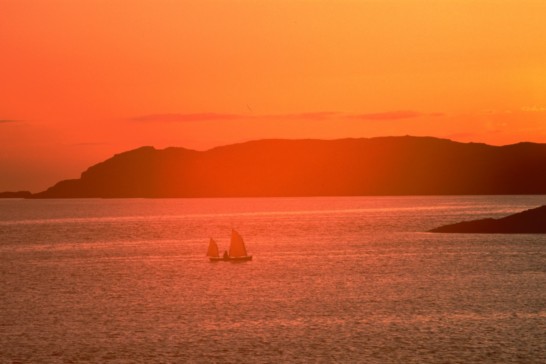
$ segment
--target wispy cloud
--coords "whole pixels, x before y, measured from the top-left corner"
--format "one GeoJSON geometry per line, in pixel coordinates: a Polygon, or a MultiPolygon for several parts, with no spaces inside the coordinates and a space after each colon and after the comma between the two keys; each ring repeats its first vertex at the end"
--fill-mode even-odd
{"type": "Polygon", "coordinates": [[[5,123],[14,123],[21,122],[21,120],[7,119],[0,119],[0,124],[5,123]]]}
{"type": "Polygon", "coordinates": [[[441,116],[444,114],[438,113],[425,113],[414,111],[402,110],[404,111],[395,111],[376,113],[352,114],[347,117],[354,119],[375,121],[392,120],[407,119],[428,116],[441,116]]]}
{"type": "Polygon", "coordinates": [[[521,111],[526,112],[546,112],[546,107],[542,106],[526,106],[528,107],[523,107],[522,106],[521,111]]]}
{"type": "Polygon", "coordinates": [[[236,114],[214,113],[195,113],[185,114],[169,113],[167,114],[153,114],[141,116],[134,117],[130,119],[131,121],[142,122],[188,122],[205,121],[209,121],[228,120],[239,119],[245,116],[236,114]]]}
{"type": "Polygon", "coordinates": [[[336,112],[322,112],[291,113],[285,114],[240,114],[218,113],[199,113],[179,114],[175,113],[163,114],[153,114],[134,117],[130,119],[131,121],[142,122],[188,122],[211,121],[223,121],[247,119],[290,119],[313,120],[323,120],[342,115],[342,113],[336,112]]]}
{"type": "Polygon", "coordinates": [[[70,144],[70,146],[83,147],[88,147],[101,146],[110,145],[110,143],[102,142],[78,142],[80,143],[76,143],[70,144]]]}
{"type": "Polygon", "coordinates": [[[155,114],[133,117],[129,119],[130,121],[141,122],[189,122],[212,121],[249,120],[297,120],[308,121],[339,120],[346,119],[376,121],[406,119],[429,116],[441,116],[444,114],[438,113],[426,113],[414,111],[394,111],[374,113],[349,113],[333,111],[318,111],[316,112],[288,113],[284,114],[240,114],[218,113],[201,113],[179,114],[175,113],[161,114],[155,114]]]}
{"type": "Polygon", "coordinates": [[[311,120],[325,120],[343,117],[344,114],[340,112],[328,111],[322,111],[318,112],[307,112],[299,113],[277,114],[265,115],[261,116],[257,116],[257,118],[282,119],[288,119],[311,120]]]}

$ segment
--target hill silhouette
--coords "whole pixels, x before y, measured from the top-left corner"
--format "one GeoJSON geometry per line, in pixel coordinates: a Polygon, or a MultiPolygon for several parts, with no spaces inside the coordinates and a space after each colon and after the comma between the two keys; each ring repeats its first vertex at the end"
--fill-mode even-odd
{"type": "Polygon", "coordinates": [[[0,198],[27,198],[31,197],[31,192],[27,191],[19,191],[15,192],[7,191],[5,192],[0,192],[0,198]]]}
{"type": "Polygon", "coordinates": [[[261,140],[219,147],[206,151],[197,151],[180,148],[157,150],[152,147],[144,147],[119,154],[86,170],[79,179],[61,181],[45,191],[33,195],[34,198],[115,197],[231,197],[254,196],[340,196],[373,195],[546,194],[546,144],[523,143],[501,147],[472,143],[461,143],[429,137],[411,137],[407,136],[364,139],[316,140],[261,140]]]}
{"type": "Polygon", "coordinates": [[[502,233],[506,234],[515,233],[527,233],[542,234],[546,233],[546,205],[540,207],[528,210],[499,219],[492,219],[492,218],[468,221],[443,226],[430,230],[430,232],[441,233],[502,233]]]}

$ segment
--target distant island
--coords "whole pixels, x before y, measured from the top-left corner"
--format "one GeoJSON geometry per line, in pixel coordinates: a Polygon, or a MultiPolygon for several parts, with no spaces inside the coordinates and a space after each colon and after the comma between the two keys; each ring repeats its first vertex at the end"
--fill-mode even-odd
{"type": "Polygon", "coordinates": [[[30,198],[32,195],[30,191],[19,191],[15,192],[0,192],[0,198],[30,198]]]}
{"type": "Polygon", "coordinates": [[[524,234],[542,234],[546,233],[546,205],[540,207],[528,210],[499,219],[494,219],[490,218],[463,222],[447,225],[430,230],[430,232],[441,233],[492,233],[515,234],[519,233],[524,234]]]}
{"type": "Polygon", "coordinates": [[[64,180],[42,192],[33,194],[30,198],[124,198],[233,197],[407,195],[471,195],[546,194],[546,144],[522,143],[500,147],[474,143],[462,143],[436,138],[407,136],[332,140],[261,140],[219,147],[204,151],[196,151],[183,148],[170,148],[159,150],[149,146],[122,153],[89,168],[78,179],[64,180]]]}

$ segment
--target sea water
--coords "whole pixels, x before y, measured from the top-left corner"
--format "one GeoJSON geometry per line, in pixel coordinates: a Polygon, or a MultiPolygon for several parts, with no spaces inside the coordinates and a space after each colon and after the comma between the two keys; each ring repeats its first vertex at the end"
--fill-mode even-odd
{"type": "Polygon", "coordinates": [[[501,217],[546,203],[546,196],[461,196],[455,197],[343,197],[297,198],[0,200],[0,363],[179,363],[188,362],[267,363],[292,362],[431,363],[546,363],[546,235],[434,234],[425,231],[443,224],[488,217],[501,217]],[[241,233],[254,260],[245,263],[209,262],[205,255],[209,237],[216,239],[222,251],[227,248],[232,227],[241,233]]]}

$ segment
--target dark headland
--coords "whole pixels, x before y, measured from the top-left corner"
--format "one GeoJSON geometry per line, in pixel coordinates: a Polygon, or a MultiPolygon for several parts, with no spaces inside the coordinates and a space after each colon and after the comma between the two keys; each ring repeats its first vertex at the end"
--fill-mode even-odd
{"type": "Polygon", "coordinates": [[[334,140],[262,140],[224,146],[205,151],[197,151],[180,148],[156,149],[152,147],[145,147],[118,154],[85,170],[79,179],[64,180],[42,192],[33,194],[31,198],[125,198],[134,197],[155,198],[178,197],[253,197],[298,196],[433,195],[467,195],[546,194],[546,144],[523,143],[499,147],[474,143],[461,143],[429,137],[413,137],[409,136],[334,140]]]}
{"type": "Polygon", "coordinates": [[[18,191],[16,192],[0,192],[0,198],[29,198],[32,196],[31,192],[27,191],[18,191]]]}
{"type": "Polygon", "coordinates": [[[430,232],[443,233],[480,233],[527,234],[542,234],[546,233],[546,205],[540,207],[528,210],[499,219],[494,219],[490,218],[463,222],[447,225],[430,230],[430,232]]]}

